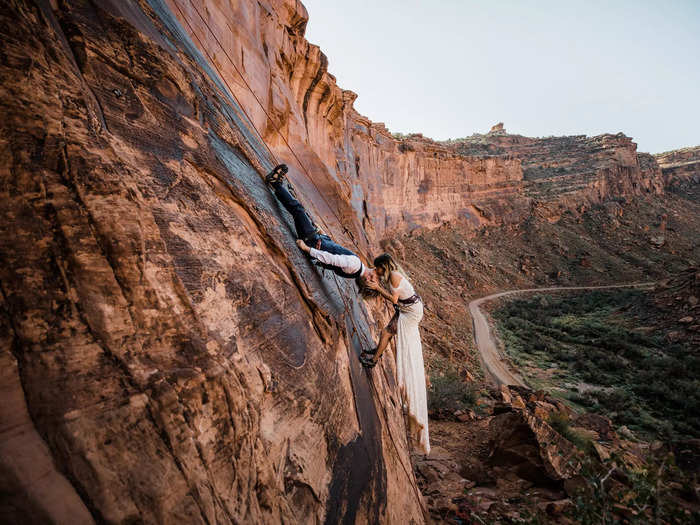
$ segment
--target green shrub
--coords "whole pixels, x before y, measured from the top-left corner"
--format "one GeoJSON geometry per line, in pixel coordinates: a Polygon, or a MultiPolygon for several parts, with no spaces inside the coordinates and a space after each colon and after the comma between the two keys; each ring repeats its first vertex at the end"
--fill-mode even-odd
{"type": "Polygon", "coordinates": [[[556,412],[551,414],[548,422],[553,429],[579,449],[585,452],[589,453],[593,452],[593,443],[591,439],[586,436],[583,436],[570,427],[570,422],[567,416],[561,413],[556,412]]]}
{"type": "Polygon", "coordinates": [[[531,296],[507,302],[494,312],[498,333],[506,351],[516,365],[522,368],[532,366],[542,369],[556,368],[563,371],[545,380],[530,378],[543,387],[560,386],[561,382],[571,385],[567,398],[588,409],[608,416],[618,425],[626,425],[649,438],[669,437],[674,438],[700,437],[700,354],[689,344],[668,344],[659,333],[636,327],[653,325],[654,319],[662,317],[653,301],[646,292],[638,290],[597,290],[574,295],[531,296]],[[585,383],[594,387],[592,391],[582,396],[576,392],[576,383],[585,383]]]}
{"type": "Polygon", "coordinates": [[[615,456],[601,464],[592,458],[584,458],[581,472],[583,484],[572,499],[574,506],[568,515],[581,525],[612,525],[622,523],[637,525],[652,523],[677,524],[698,523],[700,516],[694,505],[682,505],[682,499],[686,499],[675,487],[690,487],[694,485],[692,474],[684,473],[675,464],[672,454],[663,457],[653,458],[643,469],[634,469],[627,466],[615,456]],[[622,508],[628,512],[624,520],[615,512],[622,508]]]}
{"type": "Polygon", "coordinates": [[[431,385],[428,391],[428,408],[433,417],[451,417],[455,411],[474,408],[476,404],[478,392],[474,384],[462,381],[457,372],[453,369],[449,369],[430,377],[431,385]]]}

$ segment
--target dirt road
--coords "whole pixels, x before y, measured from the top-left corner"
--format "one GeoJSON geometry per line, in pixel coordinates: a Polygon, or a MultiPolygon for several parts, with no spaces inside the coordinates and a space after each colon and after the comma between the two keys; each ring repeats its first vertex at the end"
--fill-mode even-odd
{"type": "Polygon", "coordinates": [[[525,382],[509,364],[499,350],[490,325],[486,316],[479,307],[482,303],[509,295],[538,292],[576,290],[589,290],[613,288],[648,288],[656,283],[650,282],[648,283],[641,283],[599,286],[573,287],[554,287],[514,290],[497,293],[474,300],[469,303],[469,309],[473,322],[474,336],[484,371],[498,387],[500,384],[525,386],[525,382]]]}

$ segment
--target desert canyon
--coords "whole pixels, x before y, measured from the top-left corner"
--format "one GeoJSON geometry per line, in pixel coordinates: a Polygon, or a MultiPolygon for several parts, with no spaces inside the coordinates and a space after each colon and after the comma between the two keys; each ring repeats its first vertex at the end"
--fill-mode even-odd
{"type": "MultiPolygon", "coordinates": [[[[0,13],[1,149],[0,312],[0,522],[15,523],[424,523],[443,515],[425,487],[441,478],[459,484],[469,470],[445,478],[452,457],[416,464],[407,441],[393,358],[367,372],[356,359],[390,317],[385,305],[360,300],[353,285],[318,271],[296,247],[293,224],[264,183],[263,176],[279,161],[290,165],[289,178],[321,227],[369,260],[387,249],[402,257],[426,299],[425,353],[459,359],[472,382],[484,380],[472,346],[467,300],[491,292],[537,284],[608,283],[624,252],[653,249],[656,259],[627,260],[629,280],[661,280],[700,261],[697,235],[700,146],[657,155],[643,154],[625,134],[537,138],[509,134],[501,123],[486,133],[440,143],[418,134],[398,136],[352,109],[357,95],[337,85],[322,51],[304,38],[308,14],[300,1],[105,0],[100,2],[8,0],[0,13]],[[589,213],[603,221],[600,248],[569,245],[551,248],[555,230],[580,239],[589,213]]],[[[506,387],[495,392],[496,412],[475,441],[507,457],[522,439],[538,457],[518,465],[556,485],[574,476],[571,445],[548,426],[542,413],[564,407],[559,398],[506,387]]],[[[572,414],[581,427],[596,429],[633,457],[606,419],[572,414]]]]}

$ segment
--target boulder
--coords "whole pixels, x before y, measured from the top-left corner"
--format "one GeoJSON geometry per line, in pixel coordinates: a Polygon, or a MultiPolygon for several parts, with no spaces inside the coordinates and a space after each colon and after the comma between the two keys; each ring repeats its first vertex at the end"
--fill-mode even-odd
{"type": "Polygon", "coordinates": [[[571,499],[564,499],[540,504],[540,508],[542,508],[548,515],[553,516],[560,516],[572,510],[574,506],[571,499]]]}
{"type": "Polygon", "coordinates": [[[456,416],[458,421],[463,422],[465,422],[472,421],[476,419],[476,415],[473,410],[467,410],[466,412],[462,412],[462,413],[456,416]]]}
{"type": "Polygon", "coordinates": [[[489,428],[492,438],[490,444],[490,462],[495,465],[507,465],[522,478],[537,482],[541,482],[545,478],[558,481],[570,478],[578,472],[580,465],[575,447],[555,431],[543,420],[524,411],[515,411],[496,415],[492,420],[489,428]]]}
{"type": "Polygon", "coordinates": [[[595,440],[616,444],[619,440],[610,419],[595,413],[586,412],[576,416],[573,420],[575,425],[589,430],[595,432],[595,440]]]}

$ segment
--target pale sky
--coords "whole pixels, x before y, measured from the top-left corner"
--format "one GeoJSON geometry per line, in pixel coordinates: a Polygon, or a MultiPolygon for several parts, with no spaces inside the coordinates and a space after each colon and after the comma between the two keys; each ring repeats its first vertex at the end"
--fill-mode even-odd
{"type": "Polygon", "coordinates": [[[384,122],[392,132],[419,132],[438,141],[487,132],[493,124],[502,121],[509,132],[532,136],[614,133],[621,131],[635,139],[639,150],[653,153],[700,144],[700,0],[587,0],[353,0],[302,0],[310,15],[306,39],[320,46],[329,59],[329,72],[336,76],[340,87],[359,93],[354,108],[375,122],[384,122]]]}

